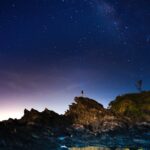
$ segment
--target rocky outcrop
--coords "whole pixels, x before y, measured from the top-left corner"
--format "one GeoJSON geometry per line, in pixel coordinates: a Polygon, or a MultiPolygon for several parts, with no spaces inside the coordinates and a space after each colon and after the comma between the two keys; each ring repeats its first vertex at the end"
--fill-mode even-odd
{"type": "Polygon", "coordinates": [[[71,103],[73,104],[69,106],[69,110],[67,110],[66,114],[65,112],[65,116],[69,117],[72,121],[72,123],[77,124],[82,124],[87,125],[91,123],[96,121],[96,120],[100,119],[100,118],[105,112],[105,110],[102,105],[97,102],[94,100],[88,98],[80,97],[75,97],[74,103],[71,103]]]}
{"type": "Polygon", "coordinates": [[[21,123],[24,123],[28,125],[35,125],[44,126],[57,127],[59,124],[59,128],[62,124],[63,126],[63,119],[64,117],[58,114],[53,111],[51,111],[47,109],[46,109],[42,112],[38,112],[37,110],[31,109],[31,111],[29,111],[25,109],[24,111],[24,115],[20,120],[21,123]]]}
{"type": "Polygon", "coordinates": [[[120,96],[116,97],[116,99],[109,104],[109,107],[112,112],[118,113],[122,115],[123,117],[126,116],[130,118],[133,122],[150,122],[150,92],[143,92],[141,93],[127,94],[120,96]]]}
{"type": "Polygon", "coordinates": [[[3,150],[31,150],[29,149],[35,150],[39,150],[44,149],[42,150],[54,149],[54,150],[58,148],[60,146],[57,142],[57,137],[67,135],[66,129],[68,126],[67,122],[65,118],[65,117],[47,109],[46,109],[42,112],[38,112],[37,110],[31,109],[31,111],[29,111],[25,109],[24,111],[24,115],[21,119],[17,120],[10,119],[6,121],[0,123],[0,149],[3,150]]]}
{"type": "Polygon", "coordinates": [[[70,118],[71,121],[72,119],[72,124],[78,128],[78,126],[83,126],[93,132],[98,133],[106,132],[123,129],[127,129],[127,128],[129,125],[129,119],[126,117],[122,118],[122,116],[116,114],[106,109],[100,104],[94,100],[88,98],[82,97],[77,97],[76,96],[75,101],[71,106],[70,104],[69,109],[65,114],[66,117],[70,118]]]}
{"type": "MultiPolygon", "coordinates": [[[[75,97],[74,101],[64,115],[60,115],[54,112],[47,109],[41,112],[33,109],[29,110],[25,109],[24,111],[24,115],[21,119],[17,120],[10,119],[7,121],[0,122],[0,149],[5,150],[27,150],[32,149],[41,150],[56,149],[60,150],[60,146],[63,140],[63,144],[74,143],[80,143],[82,140],[82,144],[90,139],[95,139],[99,143],[98,138],[105,142],[109,141],[111,138],[112,144],[116,141],[113,141],[113,137],[121,137],[124,141],[125,136],[129,139],[128,142],[130,143],[130,137],[134,137],[138,138],[149,137],[150,129],[150,124],[149,120],[150,116],[150,100],[150,92],[145,92],[138,94],[129,94],[117,97],[115,101],[111,102],[109,109],[105,109],[101,104],[92,99],[84,97],[75,97]]],[[[131,144],[135,143],[133,140],[131,144]]]]}

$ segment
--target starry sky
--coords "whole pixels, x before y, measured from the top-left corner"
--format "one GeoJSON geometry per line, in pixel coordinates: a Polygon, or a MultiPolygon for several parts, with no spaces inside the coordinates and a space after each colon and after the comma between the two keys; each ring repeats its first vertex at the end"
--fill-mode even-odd
{"type": "Polygon", "coordinates": [[[118,95],[131,92],[136,92],[135,83],[138,80],[143,80],[144,91],[150,89],[150,11],[149,7],[150,5],[150,0],[0,0],[0,89],[0,120],[11,118],[20,118],[23,114],[24,108],[30,109],[34,108],[41,111],[46,107],[59,113],[64,113],[70,103],[72,103],[75,96],[80,96],[81,89],[85,91],[85,96],[95,99],[106,107],[109,105],[107,104],[118,95]]]}

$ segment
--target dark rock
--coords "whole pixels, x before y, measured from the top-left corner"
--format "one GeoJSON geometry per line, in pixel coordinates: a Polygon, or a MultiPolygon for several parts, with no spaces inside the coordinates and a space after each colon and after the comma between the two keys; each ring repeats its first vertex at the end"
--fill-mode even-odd
{"type": "Polygon", "coordinates": [[[44,149],[42,150],[55,149],[53,150],[62,149],[67,149],[68,146],[75,145],[79,145],[83,146],[89,142],[94,143],[99,143],[101,140],[101,144],[112,145],[119,143],[123,143],[122,145],[126,143],[133,144],[139,141],[139,145],[145,143],[143,142],[147,140],[149,142],[150,125],[148,109],[150,105],[149,100],[149,92],[146,93],[126,95],[118,98],[114,101],[110,103],[110,108],[106,109],[100,104],[94,100],[84,97],[76,97],[75,102],[70,105],[68,110],[64,115],[60,115],[46,108],[44,111],[40,112],[34,109],[29,110],[25,109],[24,111],[24,115],[20,120],[14,119],[10,119],[6,121],[0,122],[0,148],[3,150],[39,150],[44,149]],[[135,112],[135,107],[139,108],[137,114],[135,112]],[[139,113],[142,113],[142,117],[140,114],[138,120],[137,118],[139,113]],[[147,139],[143,141],[142,137],[146,137],[147,139]],[[67,147],[61,147],[61,145],[67,145],[67,147]],[[142,103],[141,109],[139,109],[141,103],[142,103]],[[142,98],[143,102],[139,102],[142,98]],[[58,137],[65,137],[63,139],[58,137]]]}

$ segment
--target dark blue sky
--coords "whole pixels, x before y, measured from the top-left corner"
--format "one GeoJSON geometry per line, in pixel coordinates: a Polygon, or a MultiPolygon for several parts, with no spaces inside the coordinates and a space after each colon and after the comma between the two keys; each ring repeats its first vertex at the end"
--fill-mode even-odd
{"type": "Polygon", "coordinates": [[[73,101],[74,96],[80,95],[80,91],[83,89],[88,97],[94,98],[105,106],[118,95],[128,92],[135,92],[136,90],[134,83],[141,78],[144,82],[144,90],[150,89],[150,30],[150,0],[1,0],[0,3],[0,90],[0,109],[1,119],[6,119],[9,117],[20,117],[25,107],[29,109],[33,107],[41,111],[45,106],[62,114],[67,109],[67,105],[73,101]]]}

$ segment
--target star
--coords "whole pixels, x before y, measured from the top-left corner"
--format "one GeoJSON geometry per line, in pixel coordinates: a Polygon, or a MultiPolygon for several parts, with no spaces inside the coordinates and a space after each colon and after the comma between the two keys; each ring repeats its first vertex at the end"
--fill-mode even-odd
{"type": "Polygon", "coordinates": [[[131,63],[131,59],[128,59],[127,62],[130,63],[131,63]]]}
{"type": "Polygon", "coordinates": [[[13,7],[11,8],[15,8],[16,6],[16,4],[14,2],[11,6],[13,7]]]}

